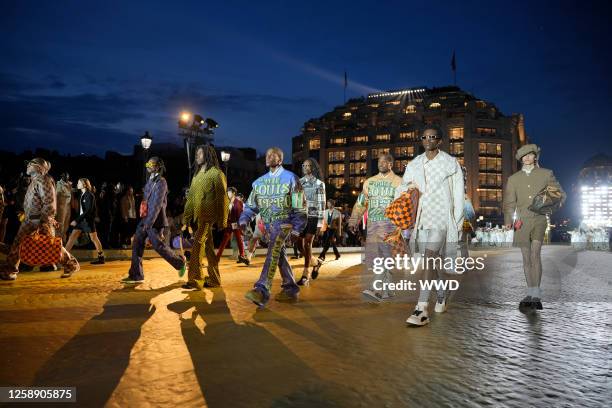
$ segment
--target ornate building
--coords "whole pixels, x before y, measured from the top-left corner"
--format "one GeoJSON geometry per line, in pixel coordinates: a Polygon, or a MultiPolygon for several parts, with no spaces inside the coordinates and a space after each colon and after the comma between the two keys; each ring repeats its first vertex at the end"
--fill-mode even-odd
{"type": "Polygon", "coordinates": [[[580,190],[582,221],[588,227],[612,227],[612,158],[605,154],[598,154],[587,161],[584,165],[580,172],[579,179],[579,186],[580,190]]]}
{"type": "Polygon", "coordinates": [[[479,99],[457,87],[417,88],[370,94],[366,97],[353,99],[318,118],[305,122],[301,135],[293,137],[293,162],[296,169],[309,156],[318,160],[331,194],[341,201],[352,204],[364,180],[377,172],[377,158],[380,153],[390,153],[395,159],[394,172],[402,175],[406,164],[423,150],[419,139],[420,130],[425,123],[436,123],[446,132],[442,149],[455,156],[466,167],[468,175],[467,192],[473,203],[478,215],[484,215],[485,221],[502,222],[501,206],[503,186],[508,177],[517,170],[518,164],[514,158],[516,150],[528,140],[524,130],[524,120],[522,114],[503,115],[493,103],[479,99]]]}

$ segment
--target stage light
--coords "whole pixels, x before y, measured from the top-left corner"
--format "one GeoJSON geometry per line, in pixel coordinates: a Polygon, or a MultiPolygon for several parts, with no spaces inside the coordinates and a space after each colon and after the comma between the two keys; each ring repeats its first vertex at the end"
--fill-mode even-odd
{"type": "Polygon", "coordinates": [[[219,127],[219,126],[218,122],[217,122],[211,118],[207,118],[205,121],[206,124],[208,128],[212,128],[211,129],[219,127]]]}
{"type": "Polygon", "coordinates": [[[180,117],[180,121],[184,124],[187,124],[189,121],[191,117],[191,114],[188,112],[183,112],[180,117]]]}

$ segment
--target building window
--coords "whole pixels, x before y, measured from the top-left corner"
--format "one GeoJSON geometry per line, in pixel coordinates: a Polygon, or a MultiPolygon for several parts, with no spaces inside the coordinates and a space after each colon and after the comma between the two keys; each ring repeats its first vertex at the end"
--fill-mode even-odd
{"type": "Polygon", "coordinates": [[[496,134],[496,129],[494,128],[489,128],[479,127],[476,129],[476,133],[481,137],[494,137],[496,134]]]}
{"type": "Polygon", "coordinates": [[[334,185],[337,188],[335,189],[339,189],[342,188],[345,183],[345,179],[342,177],[330,177],[328,180],[330,184],[334,185]]]}
{"type": "Polygon", "coordinates": [[[353,143],[367,143],[368,141],[368,137],[367,135],[363,135],[361,136],[357,136],[353,137],[353,143]]]}
{"type": "Polygon", "coordinates": [[[409,131],[407,132],[400,132],[399,135],[399,139],[402,140],[415,140],[416,138],[416,132],[414,131],[409,131]]]}
{"type": "Polygon", "coordinates": [[[462,127],[451,127],[453,128],[449,128],[449,139],[452,140],[463,140],[464,138],[464,128],[462,127]]]}
{"type": "Polygon", "coordinates": [[[358,160],[362,161],[367,159],[367,150],[363,149],[364,150],[353,150],[349,152],[349,160],[354,161],[358,160]]]}
{"type": "Polygon", "coordinates": [[[482,171],[497,171],[501,172],[502,168],[502,159],[500,158],[484,157],[479,157],[479,170],[482,171]]]}
{"type": "Polygon", "coordinates": [[[330,138],[330,145],[342,145],[346,144],[346,138],[340,137],[330,138]]]}
{"type": "Polygon", "coordinates": [[[501,156],[502,154],[502,146],[501,144],[493,143],[488,143],[480,142],[479,145],[479,154],[484,155],[501,156]]]}
{"type": "Polygon", "coordinates": [[[390,141],[391,139],[391,135],[388,133],[384,133],[386,134],[377,134],[375,138],[375,139],[377,142],[384,141],[390,141]]]}
{"type": "Polygon", "coordinates": [[[414,105],[409,105],[404,109],[404,113],[408,114],[412,113],[416,113],[416,106],[414,105]]]}
{"type": "Polygon", "coordinates": [[[487,105],[486,102],[482,101],[476,101],[476,104],[477,108],[484,109],[488,106],[487,105]]]}
{"type": "Polygon", "coordinates": [[[318,138],[314,138],[309,140],[309,150],[316,150],[320,149],[320,139],[318,138]]]}
{"type": "Polygon", "coordinates": [[[440,108],[441,106],[442,105],[438,102],[434,102],[429,105],[429,108],[435,109],[436,108],[440,108]]]}
{"type": "Polygon", "coordinates": [[[411,160],[407,160],[403,159],[404,160],[395,160],[394,163],[394,171],[398,174],[403,174],[403,173],[405,170],[405,168],[410,161],[411,160]]]}
{"type": "Polygon", "coordinates": [[[485,187],[490,186],[501,187],[502,185],[502,174],[488,173],[479,173],[479,180],[478,182],[479,186],[485,187]]]}
{"type": "Polygon", "coordinates": [[[345,166],[344,164],[329,164],[328,167],[328,176],[344,176],[345,166]]]}
{"type": "Polygon", "coordinates": [[[352,175],[363,175],[367,174],[367,166],[366,162],[356,162],[354,163],[350,163],[349,168],[349,173],[352,175]]]}
{"type": "Polygon", "coordinates": [[[380,155],[383,154],[389,154],[390,152],[390,148],[377,148],[379,149],[374,148],[376,149],[371,149],[371,156],[373,160],[377,160],[380,155]]]}
{"type": "Polygon", "coordinates": [[[367,105],[373,108],[378,108],[379,106],[380,105],[376,103],[372,103],[374,104],[367,105]]]}
{"type": "Polygon", "coordinates": [[[328,152],[328,160],[329,162],[333,162],[344,161],[345,157],[345,152],[343,151],[330,151],[332,152],[328,152]]]}
{"type": "Polygon", "coordinates": [[[414,146],[398,146],[400,147],[396,147],[394,151],[395,155],[396,158],[405,157],[413,157],[414,155],[414,146]]]}
{"type": "Polygon", "coordinates": [[[365,180],[365,178],[363,177],[350,177],[349,179],[349,183],[351,187],[357,188],[361,188],[362,185],[365,180]]]}
{"type": "Polygon", "coordinates": [[[388,105],[399,105],[400,103],[400,101],[398,100],[395,100],[387,102],[388,105]]]}
{"type": "Polygon", "coordinates": [[[462,156],[464,153],[464,146],[463,142],[451,142],[450,145],[450,153],[451,155],[455,155],[462,156]]]}
{"type": "Polygon", "coordinates": [[[483,188],[479,189],[478,188],[478,193],[480,202],[501,202],[502,200],[502,189],[483,188]]]}
{"type": "Polygon", "coordinates": [[[344,118],[347,119],[351,117],[352,115],[353,114],[349,112],[345,112],[343,115],[344,118]]]}

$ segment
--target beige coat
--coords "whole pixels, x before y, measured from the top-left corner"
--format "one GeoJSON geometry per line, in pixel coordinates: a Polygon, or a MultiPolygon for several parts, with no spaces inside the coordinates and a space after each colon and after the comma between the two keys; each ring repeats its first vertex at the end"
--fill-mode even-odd
{"type": "Polygon", "coordinates": [[[551,170],[538,167],[536,167],[528,174],[522,170],[515,173],[508,179],[504,193],[503,201],[504,223],[507,225],[512,224],[515,210],[517,214],[517,219],[526,220],[545,216],[531,212],[528,208],[533,203],[533,198],[543,189],[548,186],[556,187],[561,191],[562,197],[562,203],[566,200],[566,195],[551,170]]]}

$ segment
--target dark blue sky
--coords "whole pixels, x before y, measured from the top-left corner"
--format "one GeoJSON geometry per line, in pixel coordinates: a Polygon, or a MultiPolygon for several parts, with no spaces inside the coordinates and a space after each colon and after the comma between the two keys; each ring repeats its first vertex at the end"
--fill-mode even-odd
{"type": "Polygon", "coordinates": [[[343,70],[349,71],[348,98],[374,91],[417,86],[441,86],[451,84],[450,58],[454,48],[457,54],[458,85],[479,97],[493,102],[505,113],[524,112],[528,135],[543,148],[542,165],[555,169],[565,184],[571,183],[582,163],[597,152],[610,153],[611,83],[610,11],[604,2],[416,2],[412,1],[288,2],[155,2],[3,1],[0,21],[0,132],[4,148],[16,151],[41,146],[72,153],[130,152],[144,130],[150,130],[156,141],[179,141],[175,131],[178,114],[184,108],[216,119],[221,125],[217,133],[217,144],[255,147],[260,151],[271,145],[281,145],[289,154],[291,138],[308,118],[320,116],[343,101],[343,70]]]}

